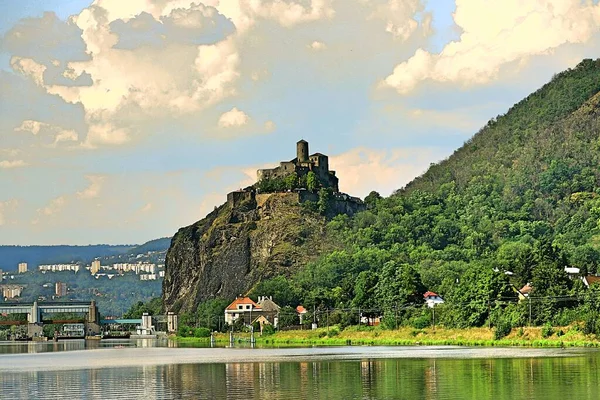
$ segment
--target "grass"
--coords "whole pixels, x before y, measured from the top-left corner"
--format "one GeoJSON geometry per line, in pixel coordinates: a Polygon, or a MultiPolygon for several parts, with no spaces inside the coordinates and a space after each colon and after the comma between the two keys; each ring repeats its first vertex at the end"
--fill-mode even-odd
{"type": "MultiPolygon", "coordinates": [[[[577,326],[554,328],[554,332],[561,332],[560,337],[556,333],[547,338],[542,338],[542,327],[528,327],[512,329],[510,334],[499,340],[494,340],[494,329],[484,328],[452,329],[440,328],[415,329],[408,327],[403,327],[396,330],[385,330],[378,327],[350,327],[343,330],[336,328],[321,328],[314,330],[281,331],[269,336],[256,335],[256,343],[268,345],[329,345],[333,346],[346,345],[443,345],[466,346],[503,347],[511,346],[518,347],[600,347],[600,341],[593,335],[584,335],[577,326]]],[[[250,341],[250,333],[235,333],[235,342],[245,342],[250,341]]],[[[229,342],[229,333],[219,333],[215,335],[215,340],[220,343],[229,342]]],[[[183,342],[208,342],[210,338],[176,338],[183,342]]]]}

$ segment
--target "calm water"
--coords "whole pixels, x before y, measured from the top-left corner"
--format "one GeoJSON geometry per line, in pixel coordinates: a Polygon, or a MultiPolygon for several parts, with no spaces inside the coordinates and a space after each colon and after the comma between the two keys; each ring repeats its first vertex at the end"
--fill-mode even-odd
{"type": "Polygon", "coordinates": [[[136,341],[116,343],[72,341],[74,342],[12,344],[0,343],[0,398],[7,399],[222,399],[539,399],[600,399],[600,353],[594,350],[580,349],[465,348],[451,347],[353,347],[260,349],[238,348],[175,348],[173,343],[136,341]]]}

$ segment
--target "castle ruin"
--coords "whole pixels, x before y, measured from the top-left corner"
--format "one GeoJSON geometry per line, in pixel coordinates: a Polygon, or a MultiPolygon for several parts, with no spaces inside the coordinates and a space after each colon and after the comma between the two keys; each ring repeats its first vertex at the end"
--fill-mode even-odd
{"type": "Polygon", "coordinates": [[[271,169],[258,169],[257,174],[258,181],[265,179],[282,178],[295,172],[299,178],[306,176],[309,172],[313,172],[318,179],[322,187],[326,188],[330,188],[335,192],[339,192],[339,181],[335,174],[335,171],[329,171],[328,156],[321,153],[315,153],[309,156],[309,147],[308,142],[304,140],[299,140],[296,145],[296,149],[297,157],[289,161],[281,161],[279,166],[271,169]]]}

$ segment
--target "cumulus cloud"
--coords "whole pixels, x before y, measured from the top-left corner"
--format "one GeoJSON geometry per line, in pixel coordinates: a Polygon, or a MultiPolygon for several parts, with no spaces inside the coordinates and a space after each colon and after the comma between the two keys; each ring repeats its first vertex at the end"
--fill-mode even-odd
{"type": "Polygon", "coordinates": [[[325,43],[318,41],[313,41],[310,45],[306,46],[312,50],[316,51],[325,50],[327,47],[325,43]]]}
{"type": "Polygon", "coordinates": [[[267,133],[268,131],[268,133],[272,132],[276,129],[276,125],[273,121],[269,120],[265,122],[264,127],[267,133]]]}
{"type": "Polygon", "coordinates": [[[90,183],[88,187],[82,191],[77,192],[77,197],[81,199],[92,199],[98,197],[102,189],[104,182],[106,178],[105,176],[93,175],[89,175],[85,177],[90,183]]]}
{"type": "Polygon", "coordinates": [[[365,197],[371,190],[375,190],[386,196],[406,185],[411,180],[425,171],[433,160],[441,159],[442,155],[436,148],[423,148],[383,150],[360,147],[344,153],[330,157],[329,167],[334,169],[340,180],[340,190],[350,194],[365,197]]]}
{"type": "Polygon", "coordinates": [[[60,196],[50,201],[45,207],[44,207],[37,210],[37,214],[45,216],[51,216],[56,214],[62,210],[66,203],[66,199],[64,196],[60,196]]]}
{"type": "Polygon", "coordinates": [[[24,120],[19,126],[14,129],[17,132],[27,132],[37,136],[47,135],[53,138],[50,146],[54,147],[58,146],[62,142],[78,142],[79,136],[76,131],[62,128],[62,127],[34,120],[24,120]]]}
{"type": "Polygon", "coordinates": [[[224,128],[239,127],[247,124],[250,119],[248,115],[244,112],[239,110],[234,106],[231,110],[222,114],[219,119],[218,124],[219,127],[224,128]]]}
{"type": "Polygon", "coordinates": [[[10,64],[13,70],[31,78],[38,86],[44,86],[44,73],[47,68],[46,66],[38,63],[30,58],[24,58],[15,56],[10,59],[10,64]]]}
{"type": "Polygon", "coordinates": [[[411,58],[395,67],[393,73],[384,79],[384,85],[394,88],[400,93],[405,94],[411,92],[421,81],[455,82],[465,85],[486,83],[494,79],[503,65],[513,62],[526,60],[528,56],[546,54],[566,43],[584,43],[600,30],[600,6],[589,1],[573,0],[541,0],[524,2],[520,0],[506,0],[499,2],[476,0],[457,0],[454,21],[462,32],[459,40],[448,43],[439,54],[434,54],[419,48],[411,58]]]}
{"type": "Polygon", "coordinates": [[[15,131],[20,132],[18,131],[32,133],[33,135],[37,135],[40,131],[42,127],[46,126],[48,125],[41,122],[32,120],[24,120],[19,127],[15,128],[15,131]]]}
{"type": "MultiPolygon", "coordinates": [[[[374,9],[369,16],[370,19],[377,19],[385,22],[385,30],[397,38],[402,40],[406,40],[416,32],[419,26],[416,15],[423,12],[424,6],[422,0],[387,0],[383,1],[377,0],[366,0],[367,4],[374,9]]],[[[427,14],[423,16],[423,26],[425,35],[430,33],[431,14],[427,14]]]]}
{"type": "Polygon", "coordinates": [[[0,161],[0,168],[7,169],[17,168],[26,166],[29,164],[22,160],[15,160],[9,161],[11,160],[2,160],[4,161],[0,161]]]}

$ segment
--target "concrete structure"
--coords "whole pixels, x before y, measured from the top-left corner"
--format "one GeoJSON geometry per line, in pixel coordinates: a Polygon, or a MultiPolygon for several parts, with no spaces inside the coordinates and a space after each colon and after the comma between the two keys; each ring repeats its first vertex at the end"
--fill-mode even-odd
{"type": "Polygon", "coordinates": [[[0,281],[4,280],[3,279],[3,271],[4,270],[0,269],[0,281]]]}
{"type": "Polygon", "coordinates": [[[178,330],[178,316],[172,312],[168,312],[167,315],[167,332],[170,333],[176,333],[178,330]]]}
{"type": "Polygon", "coordinates": [[[143,337],[154,337],[156,334],[154,326],[152,323],[152,317],[147,313],[143,313],[142,318],[142,323],[138,326],[136,328],[136,335],[143,337]]]}
{"type": "Polygon", "coordinates": [[[88,336],[100,334],[100,324],[98,311],[95,301],[89,302],[46,302],[40,303],[36,302],[27,304],[23,303],[17,304],[0,304],[0,313],[11,314],[27,314],[28,318],[28,335],[33,338],[41,336],[43,331],[42,315],[57,313],[80,313],[85,314],[85,321],[86,333],[88,336]]]}
{"type": "Polygon", "coordinates": [[[48,265],[40,265],[38,266],[38,270],[43,273],[50,272],[58,272],[71,271],[77,273],[81,268],[82,267],[76,264],[50,264],[48,265]]]}
{"type": "Polygon", "coordinates": [[[2,297],[6,299],[13,299],[17,297],[20,297],[24,288],[24,286],[18,285],[2,285],[0,287],[2,291],[2,297]]]}
{"type": "Polygon", "coordinates": [[[257,171],[257,177],[259,181],[264,179],[281,178],[296,172],[299,178],[305,176],[310,172],[314,173],[323,187],[328,188],[332,188],[334,192],[339,192],[339,181],[335,174],[335,171],[329,171],[328,156],[320,153],[315,153],[309,156],[309,147],[308,142],[301,140],[296,144],[296,158],[289,161],[281,161],[279,166],[271,169],[261,169],[257,171]]]}
{"type": "MultiPolygon", "coordinates": [[[[156,264],[146,263],[117,263],[112,266],[112,270],[113,269],[122,273],[127,272],[133,272],[138,275],[141,273],[145,273],[154,274],[156,270],[156,264]]],[[[111,269],[110,267],[105,269],[111,269]]]]}
{"type": "Polygon", "coordinates": [[[101,265],[100,260],[93,260],[90,267],[90,273],[93,275],[97,274],[100,270],[101,265]]]}
{"type": "Polygon", "coordinates": [[[63,282],[56,282],[55,285],[55,295],[59,297],[63,297],[67,295],[67,284],[63,282]]]}
{"type": "Polygon", "coordinates": [[[28,267],[27,263],[23,262],[18,264],[18,274],[25,273],[28,271],[28,267]]]}

